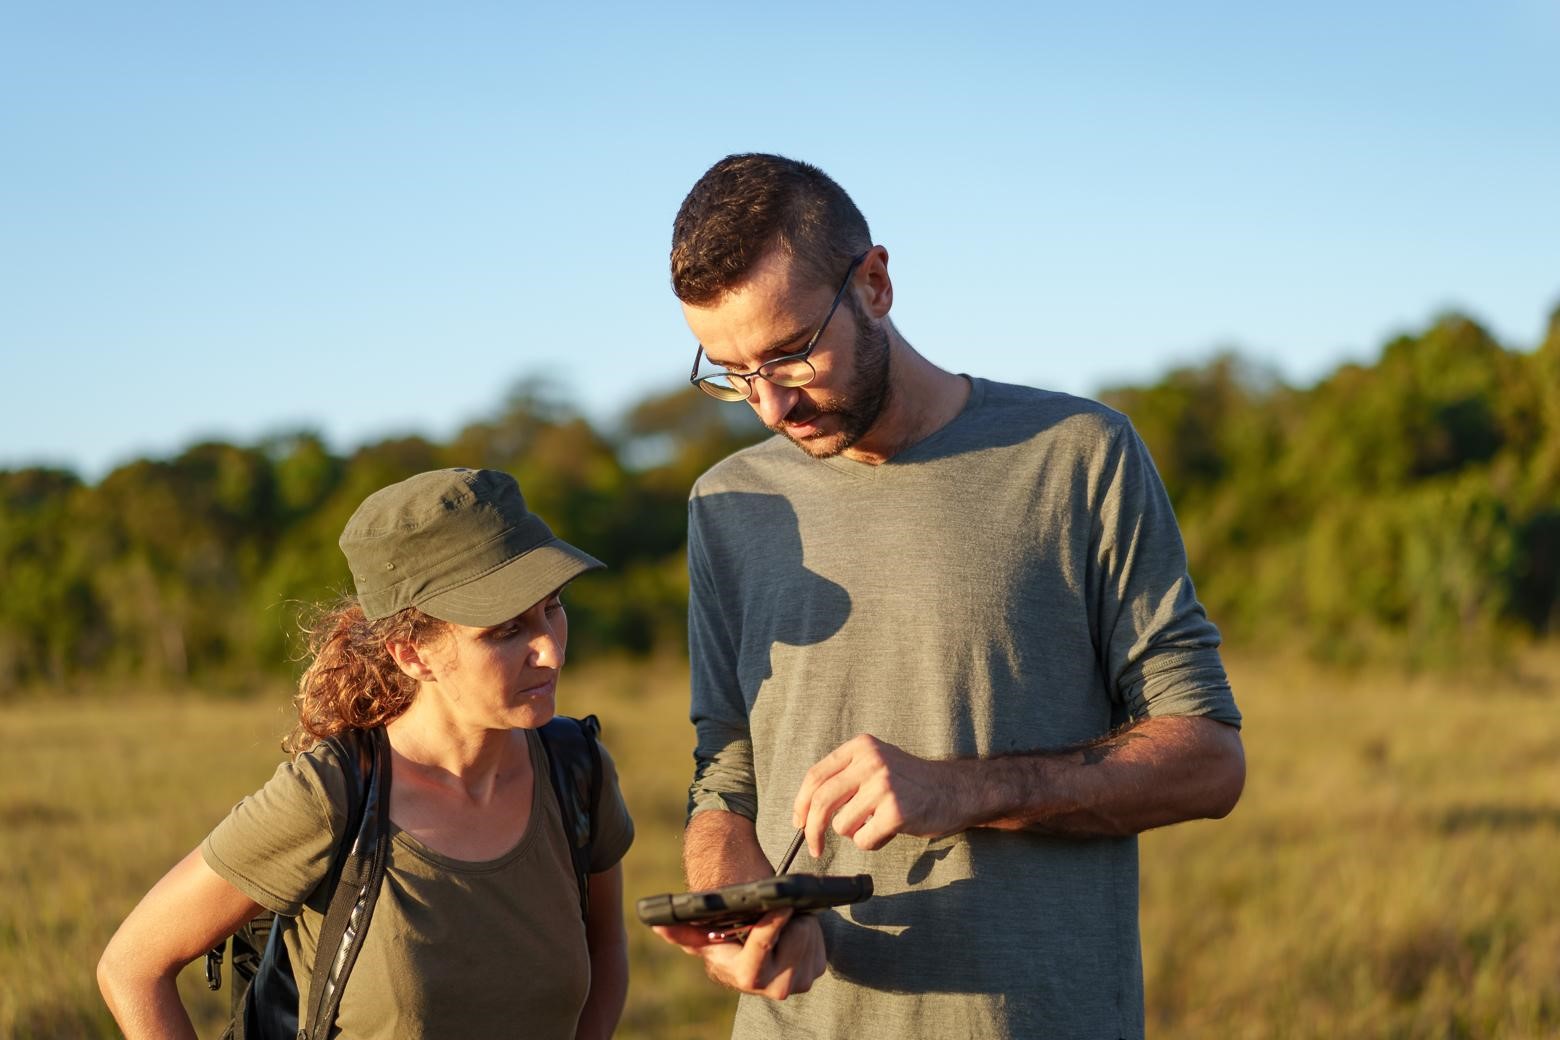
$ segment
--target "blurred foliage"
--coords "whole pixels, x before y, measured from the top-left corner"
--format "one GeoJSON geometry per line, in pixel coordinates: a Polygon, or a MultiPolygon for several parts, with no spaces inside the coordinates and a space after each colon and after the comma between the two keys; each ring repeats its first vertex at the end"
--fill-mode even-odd
{"type": "Polygon", "coordinates": [[[1517,643],[1560,633],[1560,315],[1557,310],[1545,341],[1532,353],[1509,352],[1464,316],[1446,315],[1418,336],[1402,336],[1389,343],[1374,366],[1345,365],[1311,389],[1297,390],[1231,356],[1171,373],[1155,386],[1107,390],[1102,399],[1129,415],[1149,446],[1177,508],[1193,573],[1210,614],[1230,638],[1267,647],[1301,645],[1316,657],[1341,664],[1377,660],[1428,668],[1497,661],[1517,643]]]}
{"type": "Polygon", "coordinates": [[[170,460],[137,460],[89,487],[72,473],[49,469],[0,470],[0,571],[7,594],[0,598],[0,692],[107,678],[177,683],[248,679],[291,671],[301,647],[297,622],[305,607],[350,591],[350,578],[336,540],[351,512],[371,491],[425,470],[455,465],[504,469],[517,477],[531,507],[546,518],[556,533],[610,562],[610,569],[570,589],[571,638],[580,649],[641,654],[683,642],[686,605],[683,555],[686,496],[697,473],[765,432],[740,410],[721,407],[690,388],[643,402],[610,434],[596,429],[548,385],[530,383],[518,386],[496,417],[465,427],[446,445],[412,437],[376,442],[339,457],[311,430],[273,437],[251,447],[202,442],[170,460]]]}
{"type": "MultiPolygon", "coordinates": [[[[281,673],[292,667],[299,610],[351,587],[335,540],[350,513],[371,491],[426,469],[455,465],[500,468],[516,475],[530,503],[560,534],[606,560],[612,569],[570,590],[572,633],[583,648],[643,654],[682,643],[686,602],[683,562],[686,494],[699,472],[764,433],[745,408],[722,407],[685,388],[631,407],[611,431],[595,428],[550,384],[518,385],[496,416],[468,426],[443,445],[415,437],[380,441],[338,457],[314,431],[297,431],[250,447],[202,442],[170,460],[138,460],[113,471],[94,487],[59,469],[0,470],[0,691],[102,677],[182,681],[281,673]]],[[[1386,660],[1428,667],[1490,661],[1518,643],[1560,631],[1560,316],[1558,311],[1545,342],[1529,354],[1507,350],[1467,318],[1448,314],[1418,335],[1393,339],[1373,366],[1346,365],[1310,389],[1298,389],[1231,354],[1169,373],[1154,385],[1108,390],[1101,398],[1130,416],[1152,451],[1177,509],[1200,594],[1227,637],[1249,644],[1299,646],[1330,662],[1386,660]]]]}

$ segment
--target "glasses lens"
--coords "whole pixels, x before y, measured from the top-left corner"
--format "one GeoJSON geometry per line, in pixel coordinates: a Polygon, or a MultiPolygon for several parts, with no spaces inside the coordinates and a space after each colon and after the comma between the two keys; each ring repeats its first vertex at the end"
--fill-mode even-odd
{"type": "Polygon", "coordinates": [[[778,386],[792,388],[806,385],[811,382],[815,375],[815,371],[809,360],[798,358],[792,359],[779,359],[760,368],[760,374],[766,379],[778,386]]]}
{"type": "Polygon", "coordinates": [[[748,397],[749,384],[746,379],[736,376],[724,374],[716,374],[697,380],[696,385],[707,394],[721,401],[732,402],[744,400],[748,397]]]}

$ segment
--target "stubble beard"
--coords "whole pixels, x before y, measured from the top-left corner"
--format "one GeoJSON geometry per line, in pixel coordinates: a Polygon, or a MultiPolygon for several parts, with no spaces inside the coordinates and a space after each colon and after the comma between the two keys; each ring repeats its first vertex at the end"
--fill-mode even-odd
{"type": "Polygon", "coordinates": [[[820,403],[809,403],[804,397],[779,423],[769,427],[814,459],[828,459],[839,455],[857,443],[872,428],[887,405],[891,395],[889,335],[886,330],[868,319],[851,306],[855,321],[854,359],[855,370],[847,386],[837,395],[820,403]],[[838,417],[839,429],[834,434],[802,440],[791,435],[784,423],[812,421],[825,415],[838,417]]]}

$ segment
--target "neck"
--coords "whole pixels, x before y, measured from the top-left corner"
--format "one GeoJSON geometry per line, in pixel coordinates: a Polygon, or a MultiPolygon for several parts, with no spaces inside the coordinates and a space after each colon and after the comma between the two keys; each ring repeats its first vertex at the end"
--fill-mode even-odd
{"type": "Polygon", "coordinates": [[[970,385],[967,379],[938,367],[925,359],[900,335],[891,323],[885,322],[890,344],[890,390],[883,410],[866,434],[840,454],[847,458],[868,465],[879,465],[948,424],[961,412],[969,397],[970,385]]]}
{"type": "Polygon", "coordinates": [[[414,699],[410,708],[386,726],[398,771],[408,770],[424,779],[442,786],[461,789],[475,801],[486,800],[504,777],[529,766],[529,757],[523,734],[513,730],[485,728],[462,724],[439,700],[423,691],[414,699]]]}

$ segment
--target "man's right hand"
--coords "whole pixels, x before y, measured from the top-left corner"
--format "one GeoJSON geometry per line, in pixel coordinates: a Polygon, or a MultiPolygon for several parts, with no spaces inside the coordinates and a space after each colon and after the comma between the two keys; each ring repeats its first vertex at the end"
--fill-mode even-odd
{"type": "Polygon", "coordinates": [[[806,992],[826,968],[825,949],[821,927],[814,915],[804,914],[793,917],[790,909],[770,911],[754,925],[740,945],[721,939],[711,939],[706,929],[693,925],[655,926],[654,931],[689,954],[702,957],[708,975],[717,982],[743,992],[782,1001],[792,994],[806,992]]]}
{"type": "MultiPolygon", "coordinates": [[[[708,929],[693,925],[656,926],[653,930],[691,955],[700,956],[711,979],[740,991],[779,1000],[808,990],[825,969],[825,945],[820,924],[813,914],[792,915],[791,909],[771,911],[755,924],[741,944],[710,937],[708,929]]],[[[683,851],[687,885],[690,891],[712,889],[773,876],[774,868],[758,844],[752,821],[729,811],[704,811],[692,816],[684,833],[683,851]]]]}

